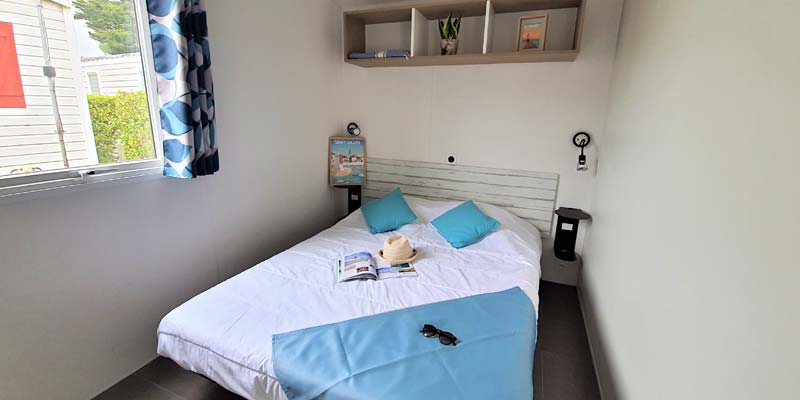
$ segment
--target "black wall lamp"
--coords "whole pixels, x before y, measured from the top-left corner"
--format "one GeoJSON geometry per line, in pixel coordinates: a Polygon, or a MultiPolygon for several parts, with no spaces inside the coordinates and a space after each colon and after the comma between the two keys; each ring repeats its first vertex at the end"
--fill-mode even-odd
{"type": "Polygon", "coordinates": [[[591,137],[588,133],[584,132],[577,132],[573,137],[573,143],[576,147],[580,148],[581,152],[579,156],[577,167],[577,171],[582,172],[588,171],[588,167],[587,160],[584,150],[591,142],[591,137]]]}
{"type": "Polygon", "coordinates": [[[350,122],[347,127],[347,131],[350,135],[355,136],[360,136],[361,132],[361,130],[357,123],[353,122],[350,122]]]}

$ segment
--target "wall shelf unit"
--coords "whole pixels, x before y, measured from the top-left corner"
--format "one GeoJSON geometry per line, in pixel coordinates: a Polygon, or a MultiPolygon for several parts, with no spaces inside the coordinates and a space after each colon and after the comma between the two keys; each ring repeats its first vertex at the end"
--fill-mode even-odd
{"type": "Polygon", "coordinates": [[[575,60],[579,54],[583,20],[587,0],[430,0],[426,3],[380,6],[345,11],[343,17],[344,50],[345,62],[362,67],[392,67],[545,62],[570,62],[575,60]],[[547,12],[548,16],[546,43],[543,51],[527,52],[516,52],[516,44],[518,21],[521,16],[547,12]],[[463,18],[458,55],[441,56],[436,20],[446,18],[450,13],[463,18]],[[410,58],[349,59],[348,55],[353,52],[371,52],[392,49],[410,50],[410,58]]]}

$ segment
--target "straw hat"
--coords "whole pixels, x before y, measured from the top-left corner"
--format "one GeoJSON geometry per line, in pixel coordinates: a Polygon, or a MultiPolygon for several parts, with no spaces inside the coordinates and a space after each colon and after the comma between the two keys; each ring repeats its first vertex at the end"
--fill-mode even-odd
{"type": "Polygon", "coordinates": [[[412,262],[417,256],[417,251],[413,249],[406,238],[402,236],[392,236],[385,240],[383,249],[378,252],[378,256],[382,259],[386,261],[391,265],[403,264],[412,262]]]}

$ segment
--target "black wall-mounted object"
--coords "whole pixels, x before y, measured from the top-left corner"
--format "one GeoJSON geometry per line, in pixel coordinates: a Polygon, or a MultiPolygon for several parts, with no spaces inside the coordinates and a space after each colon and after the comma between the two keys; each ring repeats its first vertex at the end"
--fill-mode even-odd
{"type": "Polygon", "coordinates": [[[340,189],[347,189],[347,200],[348,210],[347,215],[348,215],[356,211],[361,207],[362,203],[362,186],[358,185],[354,186],[335,186],[335,188],[340,189]]]}
{"type": "Polygon", "coordinates": [[[361,131],[360,127],[354,122],[352,122],[348,124],[347,128],[347,132],[351,135],[356,136],[360,136],[361,132],[361,131]]]}
{"type": "Polygon", "coordinates": [[[581,152],[579,156],[577,167],[577,171],[583,172],[588,170],[587,159],[584,153],[584,149],[591,143],[591,137],[588,133],[584,132],[577,132],[573,137],[572,141],[575,146],[580,148],[581,152]]]}
{"type": "Polygon", "coordinates": [[[362,186],[348,186],[348,215],[358,210],[361,206],[362,186]]]}
{"type": "Polygon", "coordinates": [[[569,261],[575,261],[577,258],[575,252],[575,247],[577,238],[579,223],[582,220],[590,220],[592,216],[579,209],[562,207],[555,211],[558,216],[557,225],[554,243],[554,249],[556,257],[562,260],[569,261]]]}

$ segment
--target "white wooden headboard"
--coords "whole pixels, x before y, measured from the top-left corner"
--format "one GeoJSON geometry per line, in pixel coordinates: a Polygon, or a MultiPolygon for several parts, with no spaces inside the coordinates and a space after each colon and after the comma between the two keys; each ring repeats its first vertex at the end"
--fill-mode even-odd
{"type": "Polygon", "coordinates": [[[559,175],[554,173],[535,172],[464,166],[423,162],[368,158],[367,163],[367,183],[364,189],[365,200],[380,198],[390,191],[398,187],[406,194],[436,200],[453,200],[462,201],[470,199],[502,207],[533,224],[545,235],[550,235],[551,231],[559,183],[559,175]]]}

